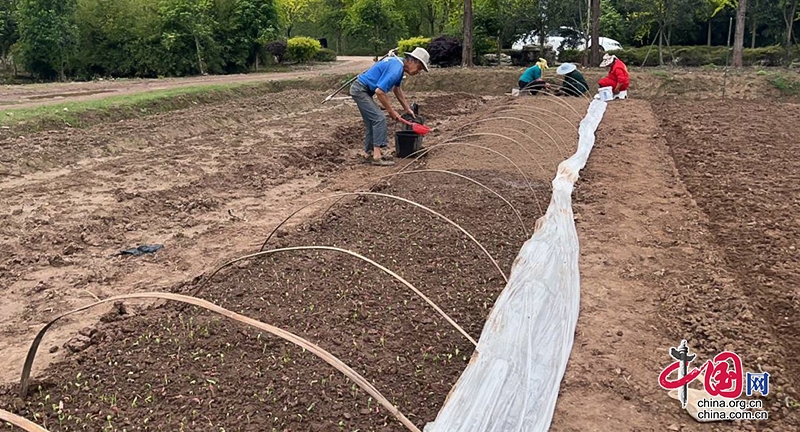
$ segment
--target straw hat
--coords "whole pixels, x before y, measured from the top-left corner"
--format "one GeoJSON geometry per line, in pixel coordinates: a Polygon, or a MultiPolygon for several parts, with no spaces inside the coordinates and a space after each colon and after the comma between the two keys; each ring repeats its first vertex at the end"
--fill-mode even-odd
{"type": "Polygon", "coordinates": [[[565,75],[570,73],[576,70],[577,68],[575,64],[571,63],[563,63],[557,68],[556,73],[559,75],[565,75]]]}
{"type": "Polygon", "coordinates": [[[423,65],[425,71],[429,71],[429,67],[430,57],[428,51],[421,47],[417,47],[410,53],[406,53],[405,56],[414,58],[420,61],[423,65]]]}
{"type": "Polygon", "coordinates": [[[539,66],[542,71],[549,68],[548,64],[546,59],[542,58],[539,58],[539,61],[535,64],[539,66]]]}
{"type": "Polygon", "coordinates": [[[600,65],[600,67],[606,67],[612,64],[615,59],[616,61],[617,57],[616,56],[608,54],[604,54],[603,60],[602,61],[600,65]]]}

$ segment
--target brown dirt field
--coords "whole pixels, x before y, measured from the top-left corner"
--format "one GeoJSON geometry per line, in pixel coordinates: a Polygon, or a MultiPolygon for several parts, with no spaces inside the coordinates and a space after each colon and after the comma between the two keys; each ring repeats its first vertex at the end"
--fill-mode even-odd
{"type": "MultiPolygon", "coordinates": [[[[596,147],[575,189],[575,216],[581,243],[581,316],[551,430],[558,431],[791,431],[800,428],[797,366],[791,361],[798,347],[796,220],[798,181],[795,154],[797,105],[769,102],[762,100],[654,101],[635,99],[610,104],[598,133],[596,147]],[[726,348],[742,355],[745,371],[770,371],[769,421],[696,424],[658,384],[658,373],[671,362],[667,351],[685,337],[701,363],[726,348]]],[[[257,250],[267,233],[290,210],[334,191],[363,189],[389,170],[358,165],[354,156],[360,145],[360,122],[351,104],[317,105],[322,94],[291,90],[84,129],[41,133],[0,142],[0,162],[24,174],[0,184],[0,198],[10,204],[0,218],[3,233],[2,284],[9,287],[2,322],[5,364],[0,381],[12,383],[21,368],[21,354],[40,325],[58,312],[92,301],[88,291],[101,296],[152,289],[194,293],[202,274],[225,260],[257,250]],[[148,258],[110,258],[117,250],[143,243],[165,243],[165,249],[148,258]]],[[[35,385],[26,401],[16,398],[14,385],[0,386],[0,404],[54,430],[344,430],[397,431],[405,429],[367,395],[320,360],[291,345],[192,308],[130,303],[124,316],[109,308],[75,318],[48,333],[35,368],[35,385]]],[[[364,375],[420,428],[433,419],[472,353],[471,344],[401,285],[355,259],[328,252],[297,252],[247,260],[221,272],[198,294],[231,310],[290,329],[327,349],[364,375]]],[[[319,219],[323,206],[302,213],[270,242],[271,247],[314,244],[350,248],[392,268],[432,298],[476,339],[504,281],[469,240],[441,221],[407,205],[372,197],[346,200],[319,219]]],[[[480,79],[476,71],[455,71],[458,82],[449,92],[414,93],[434,128],[426,148],[452,139],[499,150],[519,165],[535,189],[509,164],[491,153],[463,146],[443,146],[421,161],[420,168],[454,170],[477,179],[507,197],[518,208],[529,231],[545,206],[557,164],[574,150],[577,131],[564,120],[528,125],[536,108],[551,109],[576,124],[588,105],[585,100],[569,100],[579,115],[547,98],[481,97],[452,91],[480,79]],[[477,119],[507,117],[473,124],[477,119]]],[[[372,190],[418,200],[470,229],[507,272],[525,237],[505,204],[470,183],[438,173],[402,175],[372,190]]],[[[413,83],[417,90],[443,87],[432,74],[413,83]]]]}
{"type": "MultiPolygon", "coordinates": [[[[354,154],[360,146],[360,122],[351,104],[318,106],[322,93],[281,92],[285,106],[275,106],[272,95],[187,110],[83,130],[48,132],[11,140],[2,148],[25,158],[13,159],[25,177],[4,183],[4,198],[13,203],[5,220],[10,254],[4,276],[12,285],[4,336],[11,343],[4,381],[11,381],[18,374],[26,342],[46,317],[90,300],[89,292],[103,297],[124,292],[148,290],[192,290],[185,284],[220,261],[255,250],[269,229],[291,209],[337,189],[351,189],[387,170],[357,165],[354,154]],[[166,248],[152,257],[111,258],[117,250],[143,243],[164,243],[166,248]],[[31,232],[32,239],[18,237],[14,232],[31,232]],[[43,196],[42,203],[24,197],[43,196]]],[[[379,387],[400,404],[418,421],[432,419],[470,354],[469,343],[384,277],[354,262],[325,254],[301,254],[242,264],[203,290],[204,295],[230,308],[284,326],[318,342],[370,377],[388,377],[379,387]],[[297,317],[316,303],[318,320],[297,317]],[[374,354],[366,356],[355,349],[368,341],[374,354]],[[408,328],[415,309],[418,329],[408,328]],[[307,298],[309,290],[327,296],[307,298]],[[374,296],[357,296],[367,288],[374,296]],[[330,275],[345,275],[339,283],[330,275]],[[410,382],[400,377],[419,375],[410,382]],[[358,337],[356,345],[343,342],[358,337]]],[[[323,225],[299,225],[300,231],[279,237],[280,244],[325,244],[349,247],[390,265],[425,291],[477,337],[488,309],[505,284],[483,255],[446,225],[398,204],[371,198],[334,211],[323,225]]],[[[103,325],[63,344],[79,330],[93,326],[96,315],[70,320],[47,337],[36,374],[65,351],[79,350],[47,370],[43,385],[54,399],[77,401],[83,391],[74,393],[57,383],[85,365],[81,377],[106,376],[108,364],[140,364],[144,375],[153,348],[138,352],[141,335],[189,319],[217,337],[190,349],[196,352],[230,344],[244,351],[224,354],[226,358],[240,358],[254,340],[246,330],[194,312],[179,313],[171,306],[142,312],[130,307],[124,320],[103,325]],[[102,357],[121,353],[122,357],[109,363],[102,357]]],[[[498,258],[506,273],[525,237],[504,203],[474,187],[438,174],[398,177],[385,192],[394,192],[438,209],[471,230],[498,258]]],[[[564,155],[553,151],[524,153],[515,144],[488,137],[471,138],[470,143],[489,146],[511,156],[533,182],[539,202],[534,202],[525,180],[516,172],[480,171],[480,161],[499,167],[492,154],[472,149],[469,168],[442,150],[425,159],[430,168],[460,170],[506,195],[520,209],[530,230],[549,196],[549,179],[564,155]]],[[[386,423],[386,413],[362,412],[370,402],[356,393],[340,401],[317,401],[313,417],[296,417],[310,407],[296,402],[306,381],[280,385],[282,396],[263,408],[264,395],[254,398],[253,414],[291,409],[274,421],[290,428],[344,421],[355,426],[386,423]]],[[[476,113],[509,116],[507,102],[461,94],[415,94],[434,132],[427,140],[430,147],[447,137],[468,133],[494,132],[508,120],[462,129],[463,121],[476,113]]],[[[333,383],[325,394],[351,394],[350,385],[320,362],[274,340],[260,351],[297,360],[297,366],[280,374],[333,383]]],[[[226,362],[231,368],[210,364],[200,368],[218,370],[210,380],[229,386],[219,392],[234,392],[208,422],[230,428],[228,419],[242,385],[241,364],[226,362]]],[[[145,422],[139,410],[119,414],[121,424],[145,422]]],[[[171,415],[155,428],[176,429],[183,417],[171,415]]],[[[565,123],[553,130],[574,141],[575,128],[565,123]]],[[[263,430],[262,420],[233,424],[234,428],[263,430]]],[[[80,426],[92,429],[106,422],[104,414],[80,426]]],[[[196,390],[175,388],[169,400],[196,390]]],[[[105,400],[110,394],[89,394],[90,400],[105,400]]],[[[556,105],[553,110],[566,117],[571,111],[556,105]]],[[[585,101],[575,101],[577,109],[585,111],[585,101]]],[[[192,419],[193,429],[206,426],[192,419]]],[[[254,368],[265,360],[258,354],[254,368]]],[[[535,131],[518,128],[530,137],[535,131]]],[[[279,362],[268,367],[290,367],[279,362]]]]}

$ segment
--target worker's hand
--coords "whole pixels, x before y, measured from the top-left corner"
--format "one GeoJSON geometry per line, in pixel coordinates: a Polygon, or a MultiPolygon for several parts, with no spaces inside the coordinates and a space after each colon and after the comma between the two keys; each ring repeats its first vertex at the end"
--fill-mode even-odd
{"type": "Polygon", "coordinates": [[[401,116],[397,111],[393,110],[392,110],[390,114],[391,118],[397,121],[402,121],[402,117],[401,116]]]}

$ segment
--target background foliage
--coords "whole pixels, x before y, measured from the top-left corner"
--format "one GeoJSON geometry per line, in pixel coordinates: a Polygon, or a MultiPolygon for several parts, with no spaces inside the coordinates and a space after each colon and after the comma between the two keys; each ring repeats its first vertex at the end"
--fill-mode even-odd
{"type": "MultiPolygon", "coordinates": [[[[15,68],[40,80],[138,76],[142,77],[177,76],[210,73],[236,73],[252,71],[274,61],[332,60],[336,53],[318,50],[314,55],[285,56],[285,41],[297,35],[326,40],[329,48],[341,55],[382,55],[403,39],[422,38],[408,46],[443,36],[462,37],[463,0],[0,0],[0,67],[15,68]]],[[[735,16],[736,0],[601,0],[601,36],[619,40],[627,50],[661,44],[664,48],[652,61],[666,60],[668,45],[679,48],[682,63],[718,63],[719,55],[682,48],[696,46],[724,46],[727,42],[730,18],[735,16]]],[[[509,48],[521,36],[565,35],[576,41],[587,32],[587,1],[561,0],[474,0],[476,56],[509,48]]],[[[754,48],[781,46],[785,55],[796,42],[800,19],[796,0],[749,0],[746,20],[745,47],[754,48]]],[[[766,63],[773,63],[775,47],[766,63]]],[[[779,63],[786,64],[788,56],[779,63]]]]}

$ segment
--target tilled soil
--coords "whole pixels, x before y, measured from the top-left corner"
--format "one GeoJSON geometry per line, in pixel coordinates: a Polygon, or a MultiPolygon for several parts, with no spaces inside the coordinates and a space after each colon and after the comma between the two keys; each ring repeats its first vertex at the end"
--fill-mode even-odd
{"type": "MultiPolygon", "coordinates": [[[[791,246],[765,237],[730,231],[733,227],[746,227],[752,220],[747,211],[757,211],[766,219],[785,218],[780,206],[769,207],[751,196],[737,196],[741,183],[759,191],[775,193],[766,202],[792,202],[797,169],[779,158],[781,152],[790,162],[793,153],[789,118],[797,114],[792,106],[760,106],[746,102],[710,102],[698,106],[688,103],[651,104],[641,100],[610,104],[597,135],[597,144],[575,191],[576,217],[581,244],[581,309],[574,347],[562,386],[552,430],[563,432],[620,430],[627,431],[794,431],[800,426],[796,389],[797,375],[793,359],[797,327],[786,326],[785,299],[796,283],[777,289],[762,289],[753,281],[749,264],[761,261],[758,247],[792,251],[791,246]],[[659,386],[658,375],[673,361],[668,351],[677,345],[686,338],[690,351],[698,356],[690,367],[697,367],[726,349],[741,356],[744,372],[770,371],[770,395],[757,394],[770,420],[696,422],[659,386]],[[772,190],[770,172],[782,172],[788,192],[772,190]],[[732,180],[744,173],[755,172],[763,176],[732,180]],[[773,145],[777,153],[756,157],[753,152],[770,152],[773,145]],[[748,109],[746,117],[739,114],[740,105],[748,109]]],[[[797,275],[797,262],[787,257],[780,268],[786,272],[772,277],[773,285],[797,275]]],[[[791,224],[783,223],[786,241],[793,239],[791,224]]]]}
{"type": "MultiPolygon", "coordinates": [[[[28,417],[40,415],[51,430],[96,430],[111,423],[116,428],[150,425],[150,430],[316,430],[399,430],[403,429],[371,399],[315,356],[254,330],[188,308],[183,314],[171,306],[124,319],[106,328],[80,356],[53,367],[26,407],[16,406],[28,417]],[[35,408],[38,401],[47,398],[65,402],[67,420],[60,425],[55,411],[35,408]]],[[[432,420],[472,354],[472,344],[405,287],[364,262],[332,252],[295,252],[248,260],[220,273],[198,295],[234,311],[286,329],[321,345],[367,378],[419,427],[432,420]]],[[[323,223],[311,223],[278,239],[272,246],[323,245],[350,249],[390,267],[425,293],[476,339],[490,308],[505,284],[500,274],[475,245],[451,226],[413,207],[374,196],[345,203],[329,214],[323,223]]],[[[418,200],[449,216],[483,242],[507,272],[525,238],[518,223],[503,202],[473,186],[450,180],[442,174],[424,174],[417,178],[399,178],[380,191],[418,200]]],[[[528,188],[510,186],[491,173],[464,172],[504,194],[519,207],[530,227],[538,216],[528,188]]],[[[541,195],[546,196],[549,185],[540,182],[541,195]]]]}
{"type": "Polygon", "coordinates": [[[796,161],[800,154],[797,144],[799,108],[796,104],[739,102],[735,111],[728,102],[717,101],[698,106],[681,104],[662,107],[662,121],[679,171],[693,198],[707,218],[703,224],[710,233],[721,258],[715,280],[716,294],[698,297],[687,291],[686,312],[681,314],[688,334],[694,334],[700,348],[730,348],[740,354],[749,370],[769,372],[773,393],[769,399],[771,426],[778,420],[789,430],[800,428],[799,398],[800,368],[796,360],[800,345],[800,226],[797,211],[800,200],[800,178],[796,161]]]}
{"type": "MultiPolygon", "coordinates": [[[[55,430],[350,430],[402,430],[401,426],[367,395],[322,361],[274,338],[196,310],[169,305],[146,309],[131,304],[108,311],[99,327],[80,317],[47,336],[40,355],[45,366],[54,352],[70,351],[66,359],[39,373],[26,402],[14,397],[14,387],[2,387],[0,403],[55,430]]],[[[256,250],[281,214],[337,189],[352,190],[394,170],[358,166],[354,154],[360,146],[360,124],[351,106],[315,110],[317,101],[299,94],[290,105],[291,124],[284,115],[251,114],[253,101],[192,109],[190,119],[209,119],[181,126],[170,125],[187,112],[138,121],[150,130],[126,129],[126,135],[169,139],[146,157],[117,161],[129,170],[153,164],[151,173],[169,184],[148,190],[137,176],[124,178],[137,186],[117,187],[109,174],[95,184],[110,197],[92,211],[128,212],[142,229],[175,232],[166,249],[152,257],[107,260],[101,255],[113,253],[125,237],[114,237],[124,220],[109,217],[96,245],[70,249],[75,257],[64,261],[78,275],[97,262],[111,270],[105,279],[40,291],[65,302],[26,301],[31,330],[8,322],[6,335],[25,349],[29,332],[54,313],[90,299],[64,299],[63,293],[88,289],[102,296],[131,291],[170,290],[193,294],[199,286],[192,278],[216,262],[256,250]],[[268,192],[275,208],[254,205],[225,214],[236,224],[215,223],[216,213],[233,208],[232,202],[257,198],[261,189],[279,190],[286,185],[295,185],[285,193],[268,192]],[[157,156],[217,171],[181,171],[188,184],[152,159],[157,156]],[[242,135],[255,135],[245,152],[215,125],[231,121],[242,135]],[[262,176],[260,185],[243,181],[238,164],[259,164],[254,173],[276,168],[275,176],[262,176]],[[311,194],[295,188],[308,183],[311,194]],[[270,217],[258,223],[252,222],[259,214],[270,217]],[[332,130],[319,136],[320,125],[332,130]],[[86,254],[91,246],[104,252],[86,254]],[[238,166],[228,173],[226,162],[238,166]],[[120,286],[133,278],[134,286],[120,286]]],[[[237,312],[289,329],[326,348],[369,379],[420,428],[433,419],[472,352],[472,344],[402,285],[367,264],[334,252],[295,252],[248,260],[220,273],[197,294],[237,312]]],[[[505,283],[502,276],[480,249],[452,226],[412,206],[383,198],[348,198],[316,223],[305,211],[281,230],[269,246],[324,245],[350,248],[398,272],[437,303],[476,340],[485,318],[505,283]]],[[[437,151],[414,168],[456,169],[504,195],[522,214],[525,230],[506,203],[477,186],[449,174],[429,173],[401,175],[374,190],[413,199],[442,213],[471,232],[497,260],[505,274],[550,196],[549,180],[561,158],[559,152],[524,141],[529,151],[491,136],[476,136],[464,141],[493,148],[514,159],[526,175],[495,161],[496,155],[481,150],[437,151]]],[[[418,99],[434,132],[426,141],[429,147],[456,133],[481,132],[479,125],[459,129],[478,113],[487,117],[531,101],[510,103],[462,94],[436,94],[418,99]]],[[[66,219],[72,203],[64,203],[50,221],[60,225],[53,239],[87,219],[85,212],[66,219]]],[[[79,160],[97,150],[76,135],[62,143],[76,147],[59,155],[79,160]]],[[[81,192],[80,181],[91,181],[94,168],[62,175],[72,181],[71,190],[81,192]]],[[[39,194],[57,202],[64,193],[49,182],[35,183],[39,194]]],[[[31,269],[12,260],[6,277],[31,280],[31,269]]],[[[14,243],[15,256],[42,254],[40,244],[14,243]]],[[[71,133],[95,138],[117,130],[110,125],[71,133]]],[[[557,126],[560,135],[574,140],[575,128],[565,122],[557,126]]],[[[536,130],[506,122],[505,126],[535,137],[536,130]]],[[[65,256],[61,242],[44,249],[57,256],[65,256]]],[[[69,274],[56,272],[48,284],[57,284],[69,274]]],[[[26,221],[27,213],[15,212],[6,219],[26,221]]],[[[32,187],[26,183],[8,187],[9,192],[32,187]]],[[[18,374],[21,361],[12,362],[8,370],[18,374]]],[[[41,145],[48,151],[60,153],[59,146],[41,145]]],[[[41,143],[59,135],[34,136],[41,143]]],[[[566,116],[568,109],[556,106],[549,108],[566,116]]],[[[48,163],[33,150],[32,160],[48,163]]],[[[584,101],[575,101],[575,108],[585,111],[584,101]]],[[[22,152],[29,145],[26,138],[19,141],[22,152]]],[[[38,293],[32,289],[13,293],[38,293]]]]}
{"type": "MultiPolygon", "coordinates": [[[[88,128],[44,132],[28,136],[5,137],[0,142],[0,169],[17,173],[0,183],[0,199],[5,205],[0,211],[0,285],[8,287],[0,311],[0,336],[7,361],[0,364],[0,381],[13,380],[26,345],[36,328],[55,312],[64,311],[93,298],[135,291],[164,289],[191,279],[226,256],[255,248],[253,233],[269,229],[293,208],[317,197],[320,193],[361,184],[365,174],[381,169],[362,166],[355,156],[362,146],[363,128],[354,105],[338,103],[319,105],[324,93],[292,90],[253,97],[88,128]],[[164,249],[154,255],[135,258],[114,256],[117,252],[143,244],[164,244],[164,249]]],[[[425,113],[432,113],[430,124],[439,129],[486,102],[481,98],[466,95],[413,94],[425,113]]],[[[93,321],[76,319],[55,330],[66,337],[93,321]]],[[[45,353],[43,365],[61,353],[45,353]]]]}

